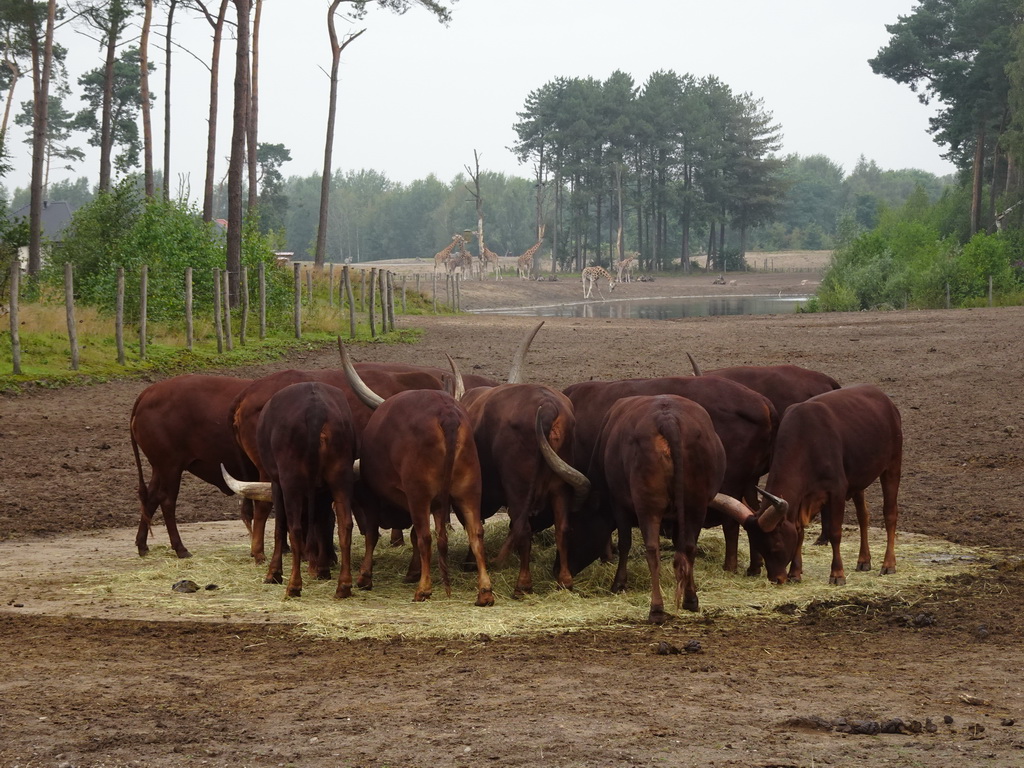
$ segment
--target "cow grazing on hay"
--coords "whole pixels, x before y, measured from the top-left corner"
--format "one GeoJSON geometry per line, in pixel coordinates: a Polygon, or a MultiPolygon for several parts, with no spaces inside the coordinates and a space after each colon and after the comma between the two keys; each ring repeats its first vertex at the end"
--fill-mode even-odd
{"type": "MultiPolygon", "coordinates": [[[[182,474],[187,471],[229,495],[233,493],[222,478],[220,464],[225,465],[237,478],[256,478],[256,469],[236,443],[229,415],[230,405],[237,395],[251,384],[251,380],[211,375],[183,375],[152,384],[139,395],[133,406],[130,419],[130,434],[138,475],[138,492],[141,514],[136,544],[140,557],[149,551],[147,540],[156,508],[161,508],[172,548],[180,559],[191,556],[181,539],[176,523],[176,505],[182,474]],[[148,483],[144,479],[140,451],[150,463],[151,473],[148,483]]],[[[242,517],[251,531],[252,503],[243,502],[242,517]]]]}
{"type": "Polygon", "coordinates": [[[789,502],[789,515],[764,523],[763,514],[737,509],[736,519],[751,533],[751,542],[764,556],[769,579],[778,583],[802,578],[802,547],[805,528],[814,515],[821,511],[822,526],[834,550],[829,579],[835,585],[845,584],[846,578],[840,551],[840,544],[846,499],[854,499],[860,531],[859,572],[872,569],[867,536],[869,517],[863,491],[877,479],[881,485],[887,542],[881,574],[895,573],[896,565],[894,549],[898,512],[897,495],[901,476],[903,436],[900,413],[890,399],[874,385],[857,385],[830,391],[789,407],[780,425],[766,488],[789,502]]]}
{"type": "MultiPolygon", "coordinates": [[[[257,429],[259,452],[269,483],[231,484],[237,492],[262,501],[272,498],[277,511],[274,549],[266,579],[268,583],[282,583],[283,540],[287,534],[292,550],[292,564],[286,595],[299,598],[302,587],[301,564],[304,556],[308,557],[310,574],[318,578],[329,578],[329,554],[325,549],[325,532],[333,529],[333,520],[325,516],[325,506],[318,497],[326,493],[329,497],[336,517],[341,562],[336,597],[351,596],[352,582],[350,558],[352,526],[351,503],[356,442],[351,412],[344,393],[336,387],[317,382],[302,382],[287,386],[272,396],[262,410],[257,429]]],[[[225,480],[232,480],[225,469],[225,480]]]]}
{"type": "Polygon", "coordinates": [[[553,520],[560,563],[555,578],[559,586],[570,589],[573,580],[567,566],[566,543],[569,510],[580,505],[590,489],[588,478],[572,467],[572,444],[575,419],[571,403],[565,395],[546,386],[523,383],[510,383],[491,388],[478,388],[468,391],[462,401],[472,421],[483,481],[482,512],[485,519],[507,506],[511,529],[499,556],[499,562],[503,562],[513,545],[518,551],[520,569],[515,588],[516,596],[533,590],[530,568],[532,532],[546,526],[549,513],[553,520]]]}
{"type": "MultiPolygon", "coordinates": [[[[617,400],[629,396],[673,394],[688,398],[706,409],[726,452],[726,466],[721,488],[723,494],[744,500],[755,509],[758,505],[756,485],[760,477],[768,471],[772,445],[778,424],[775,409],[767,398],[738,383],[712,376],[690,377],[675,376],[658,378],[584,382],[572,385],[564,390],[573,405],[576,418],[574,454],[578,468],[585,470],[598,440],[604,419],[617,400]]],[[[739,525],[731,516],[721,515],[718,510],[711,510],[705,519],[706,527],[722,526],[726,545],[724,569],[733,572],[738,569],[738,539],[739,525]]],[[[607,550],[604,546],[593,542],[581,547],[575,529],[572,536],[571,572],[575,574],[607,550]]]]}
{"type": "Polygon", "coordinates": [[[373,552],[379,528],[411,528],[419,562],[419,578],[413,601],[427,600],[433,592],[430,572],[431,544],[430,522],[433,517],[437,540],[439,565],[446,594],[450,594],[446,527],[450,508],[454,508],[464,526],[477,567],[477,606],[492,606],[494,599],[484,557],[482,522],[480,512],[481,484],[480,464],[468,415],[452,394],[431,390],[408,390],[385,399],[367,387],[351,364],[343,345],[339,339],[344,367],[352,388],[374,412],[362,433],[359,463],[360,526],[367,544],[357,584],[362,589],[372,589],[373,552]]]}
{"type": "Polygon", "coordinates": [[[604,421],[591,460],[588,474],[595,488],[588,505],[589,533],[597,542],[607,537],[613,526],[618,531],[618,566],[611,590],[624,591],[627,579],[627,562],[633,525],[640,526],[651,576],[651,604],[648,620],[659,625],[667,619],[660,584],[660,536],[663,529],[674,540],[675,606],[696,612],[699,606],[693,572],[697,540],[709,507],[742,506],[740,502],[718,493],[726,470],[726,452],[706,410],[691,400],[673,395],[626,397],[615,402],[604,421]]]}

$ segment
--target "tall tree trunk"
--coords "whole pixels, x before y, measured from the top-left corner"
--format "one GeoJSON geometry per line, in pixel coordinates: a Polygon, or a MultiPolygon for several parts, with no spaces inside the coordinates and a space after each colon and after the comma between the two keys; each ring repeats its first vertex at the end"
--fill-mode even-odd
{"type": "Polygon", "coordinates": [[[173,18],[177,0],[169,0],[165,40],[165,77],[164,100],[164,131],[163,154],[163,196],[165,200],[170,200],[170,161],[171,139],[171,106],[172,36],[173,18]]]}
{"type": "Polygon", "coordinates": [[[0,125],[0,148],[6,146],[7,129],[9,124],[11,110],[16,86],[23,73],[21,71],[16,62],[6,57],[7,50],[5,50],[4,66],[10,71],[10,84],[7,95],[2,122],[0,125]]]}
{"type": "Polygon", "coordinates": [[[213,44],[211,56],[211,67],[206,164],[204,186],[203,220],[210,223],[213,219],[215,194],[215,178],[217,133],[219,61],[223,30],[229,0],[221,0],[218,14],[215,20],[206,15],[213,28],[213,44]]]}
{"type": "Polygon", "coordinates": [[[250,210],[255,211],[258,201],[258,181],[257,177],[258,161],[257,151],[258,133],[258,73],[259,51],[259,37],[261,16],[263,0],[256,0],[254,11],[252,34],[251,69],[250,83],[251,93],[249,121],[247,138],[248,154],[248,206],[250,210]]]}
{"type": "Polygon", "coordinates": [[[233,307],[237,300],[237,291],[240,274],[243,219],[242,190],[248,118],[249,94],[249,34],[250,0],[233,0],[236,9],[237,23],[237,36],[234,87],[234,112],[228,175],[228,224],[226,246],[226,268],[229,274],[229,301],[233,307]]]}
{"type": "Polygon", "coordinates": [[[341,54],[345,47],[364,33],[365,29],[349,36],[343,41],[339,41],[335,21],[335,13],[342,0],[332,0],[328,13],[328,26],[332,55],[332,63],[330,75],[330,91],[324,155],[316,246],[314,261],[315,268],[321,269],[325,261],[327,240],[329,201],[332,178],[331,168],[337,103],[338,72],[341,54]]]}
{"type": "Polygon", "coordinates": [[[30,193],[28,274],[37,276],[41,268],[42,223],[41,218],[43,206],[45,162],[47,145],[49,90],[51,76],[53,52],[53,37],[56,13],[56,0],[48,0],[45,32],[41,41],[35,22],[35,13],[31,15],[31,50],[33,69],[33,136],[30,193]]]}
{"type": "Polygon", "coordinates": [[[151,106],[149,84],[149,68],[148,49],[153,10],[153,0],[145,0],[144,9],[144,15],[140,43],[140,94],[143,131],[144,179],[145,196],[152,198],[155,194],[153,155],[153,140],[151,120],[151,106]]]}
{"type": "Polygon", "coordinates": [[[970,232],[973,237],[980,229],[983,177],[983,166],[985,154],[984,144],[985,140],[985,131],[983,127],[978,130],[976,141],[976,148],[974,160],[970,228],[970,232]]]}
{"type": "Polygon", "coordinates": [[[101,111],[100,151],[100,163],[98,187],[99,192],[108,191],[111,186],[113,139],[113,122],[112,118],[114,69],[116,62],[117,35],[115,31],[116,26],[112,23],[107,35],[104,64],[104,81],[101,111]]]}

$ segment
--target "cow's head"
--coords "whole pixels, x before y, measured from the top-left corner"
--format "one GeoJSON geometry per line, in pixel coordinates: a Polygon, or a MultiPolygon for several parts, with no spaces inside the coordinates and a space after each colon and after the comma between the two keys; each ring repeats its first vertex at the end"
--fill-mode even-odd
{"type": "Polygon", "coordinates": [[[755,513],[739,500],[722,494],[717,494],[710,505],[735,520],[747,531],[751,544],[764,558],[769,580],[775,583],[784,583],[787,579],[787,568],[794,558],[799,539],[796,527],[788,515],[789,505],[785,500],[760,489],[764,499],[759,511],[755,513]]]}

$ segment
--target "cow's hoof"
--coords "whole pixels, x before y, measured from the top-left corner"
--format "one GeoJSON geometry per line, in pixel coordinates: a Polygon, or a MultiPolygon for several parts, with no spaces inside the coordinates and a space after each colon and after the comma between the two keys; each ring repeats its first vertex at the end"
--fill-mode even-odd
{"type": "Polygon", "coordinates": [[[871,561],[870,560],[863,562],[858,562],[856,567],[856,571],[861,572],[867,572],[872,570],[871,561]]]}
{"type": "Polygon", "coordinates": [[[289,588],[287,591],[287,597],[293,598],[297,598],[301,597],[301,592],[302,592],[301,588],[289,588]]]}
{"type": "Polygon", "coordinates": [[[192,554],[186,549],[185,548],[176,551],[177,557],[180,559],[184,559],[191,558],[192,554]]]}
{"type": "Polygon", "coordinates": [[[887,575],[896,573],[896,566],[894,565],[892,566],[884,566],[880,571],[880,575],[887,575]]]}
{"type": "Polygon", "coordinates": [[[424,602],[430,599],[432,592],[428,591],[423,592],[417,591],[414,596],[413,602],[424,602]]]}
{"type": "Polygon", "coordinates": [[[832,575],[829,579],[830,585],[839,586],[845,586],[847,582],[845,576],[838,576],[832,575]]]}
{"type": "Polygon", "coordinates": [[[626,582],[620,582],[622,583],[616,581],[611,584],[610,591],[613,593],[623,593],[626,589],[626,582]]]}
{"type": "Polygon", "coordinates": [[[373,584],[372,576],[367,574],[361,574],[356,582],[357,589],[368,591],[372,590],[373,584]]]}
{"type": "Polygon", "coordinates": [[[475,605],[479,607],[488,607],[494,605],[494,597],[491,590],[481,590],[478,594],[475,605]]]}
{"type": "Polygon", "coordinates": [[[335,594],[335,598],[340,599],[350,598],[352,595],[352,585],[344,585],[338,587],[335,594]]]}
{"type": "Polygon", "coordinates": [[[759,577],[761,574],[761,567],[753,568],[755,567],[750,567],[745,571],[746,576],[751,577],[759,577]]]}
{"type": "Polygon", "coordinates": [[[651,607],[648,618],[649,623],[657,625],[662,625],[668,620],[669,616],[664,610],[663,607],[651,607]]]}
{"type": "Polygon", "coordinates": [[[266,558],[264,553],[257,553],[252,555],[253,560],[256,565],[264,565],[266,562],[266,558]]]}
{"type": "Polygon", "coordinates": [[[682,602],[682,608],[688,611],[695,612],[699,611],[699,602],[698,598],[694,597],[695,598],[685,598],[682,602]]]}
{"type": "Polygon", "coordinates": [[[318,580],[331,580],[331,572],[329,568],[324,568],[316,570],[315,578],[318,580]]]}
{"type": "Polygon", "coordinates": [[[264,582],[266,584],[283,584],[283,574],[269,574],[265,577],[264,582]]]}
{"type": "Polygon", "coordinates": [[[415,583],[419,582],[421,574],[418,572],[414,573],[407,573],[403,578],[403,583],[415,583]]]}
{"type": "Polygon", "coordinates": [[[144,557],[148,554],[149,550],[148,546],[144,547],[139,547],[138,549],[138,553],[140,557],[144,557]]]}

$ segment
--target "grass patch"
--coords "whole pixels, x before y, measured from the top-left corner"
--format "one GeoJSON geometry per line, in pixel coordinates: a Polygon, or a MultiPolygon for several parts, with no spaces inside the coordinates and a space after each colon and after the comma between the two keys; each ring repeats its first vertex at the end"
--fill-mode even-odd
{"type": "MultiPolygon", "coordinates": [[[[493,637],[645,625],[649,604],[650,579],[641,548],[634,539],[628,590],[621,595],[608,592],[615,564],[594,564],[578,575],[572,592],[556,588],[550,575],[555,552],[550,530],[535,538],[532,572],[536,591],[520,600],[511,599],[519,564],[513,555],[504,568],[489,568],[497,604],[490,608],[475,607],[476,576],[458,569],[467,544],[459,527],[450,534],[452,596],[446,598],[435,563],[433,598],[425,603],[412,603],[415,585],[401,583],[413,551],[410,545],[392,549],[384,536],[376,551],[374,589],[341,601],[333,597],[337,581],[305,581],[302,598],[285,599],[283,586],[262,584],[264,569],[251,563],[247,544],[234,523],[226,530],[235,543],[208,539],[207,545],[193,546],[194,558],[180,561],[167,546],[156,546],[145,560],[126,555],[99,572],[87,575],[71,589],[117,606],[145,607],[171,618],[284,622],[294,624],[304,634],[330,639],[457,638],[493,637]],[[171,584],[187,578],[203,587],[214,583],[218,589],[189,594],[171,592],[171,584]]],[[[981,552],[917,534],[900,534],[897,546],[898,573],[882,577],[877,571],[856,573],[857,529],[846,531],[843,548],[849,584],[842,588],[827,584],[832,548],[805,545],[803,583],[780,586],[723,571],[724,543],[719,529],[703,532],[695,574],[702,611],[698,615],[672,609],[674,583],[669,550],[662,553],[662,588],[677,623],[698,622],[717,617],[770,616],[781,621],[792,620],[810,607],[826,602],[885,600],[912,603],[931,585],[990,564],[981,552]]],[[[508,531],[507,522],[495,519],[485,524],[487,551],[492,559],[508,531]]],[[[872,550],[879,562],[884,548],[884,531],[872,528],[872,550]]],[[[353,548],[355,566],[362,551],[363,539],[356,533],[353,548]]],[[[741,542],[741,568],[746,554],[745,543],[741,542]]]]}
{"type": "MultiPolygon", "coordinates": [[[[208,318],[196,318],[193,350],[187,350],[183,326],[152,323],[148,325],[146,359],[140,359],[138,329],[125,328],[125,365],[118,364],[113,321],[93,308],[76,308],[79,369],[71,371],[71,357],[64,306],[34,302],[19,308],[22,374],[14,375],[10,328],[0,329],[0,393],[13,394],[24,388],[41,387],[53,388],[82,384],[90,384],[122,378],[133,378],[152,373],[169,375],[258,364],[278,359],[294,350],[319,348],[335,343],[338,334],[348,341],[350,328],[348,313],[322,303],[303,313],[303,338],[296,339],[292,330],[268,330],[266,340],[258,339],[258,320],[250,316],[246,344],[242,345],[238,338],[240,325],[237,317],[232,319],[233,349],[218,352],[213,321],[208,318]]],[[[413,343],[420,337],[417,329],[400,329],[371,338],[365,313],[360,314],[355,341],[382,343],[413,343]]]]}

